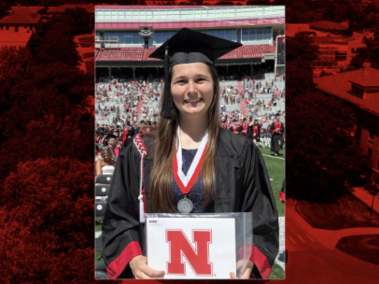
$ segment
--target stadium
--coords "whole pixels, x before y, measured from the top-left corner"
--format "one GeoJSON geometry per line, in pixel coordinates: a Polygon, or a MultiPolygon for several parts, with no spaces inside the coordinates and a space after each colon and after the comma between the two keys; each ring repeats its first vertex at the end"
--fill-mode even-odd
{"type": "Polygon", "coordinates": [[[273,74],[284,75],[284,64],[283,59],[277,64],[277,55],[276,36],[284,34],[284,6],[276,6],[268,7],[264,6],[230,7],[179,6],[175,8],[171,6],[96,6],[95,16],[96,34],[95,46],[96,50],[96,76],[106,75],[110,76],[122,73],[135,79],[143,74],[162,75],[162,69],[163,63],[159,60],[147,58],[151,53],[182,27],[186,27],[219,37],[243,43],[242,47],[223,56],[216,63],[220,74],[238,74],[243,70],[247,74],[253,75],[256,70],[263,68],[269,68],[273,74]]]}
{"type": "MultiPolygon", "coordinates": [[[[112,131],[126,127],[126,121],[131,121],[133,127],[139,128],[138,121],[155,122],[159,112],[159,97],[161,93],[164,73],[162,60],[149,58],[150,54],[183,27],[243,44],[242,46],[224,55],[215,61],[221,87],[221,120],[227,128],[243,119],[251,120],[256,119],[261,123],[261,138],[258,144],[264,157],[270,178],[280,219],[280,246],[279,253],[270,278],[284,278],[284,206],[278,197],[284,181],[284,154],[274,158],[269,148],[271,132],[268,127],[273,123],[276,114],[280,111],[282,122],[285,117],[285,41],[284,37],[285,27],[285,6],[117,6],[95,6],[95,31],[96,127],[112,131]]],[[[106,270],[101,263],[101,223],[104,206],[96,212],[96,260],[96,271],[106,270]]],[[[104,197],[97,196],[97,204],[105,203],[104,197]]],[[[105,138],[100,135],[97,144],[105,138]]],[[[95,277],[102,279],[101,273],[95,277]]]]}

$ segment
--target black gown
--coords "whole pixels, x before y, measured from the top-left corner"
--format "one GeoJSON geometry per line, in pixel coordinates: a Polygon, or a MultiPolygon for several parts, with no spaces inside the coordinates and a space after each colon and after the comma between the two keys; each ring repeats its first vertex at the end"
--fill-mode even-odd
{"type": "Polygon", "coordinates": [[[271,151],[276,152],[274,153],[279,153],[280,149],[282,149],[284,144],[284,140],[283,136],[284,130],[284,125],[281,121],[281,129],[282,129],[280,134],[273,131],[276,129],[275,124],[275,122],[273,122],[270,127],[271,131],[272,131],[271,144],[271,151]]]}
{"type": "MultiPolygon", "coordinates": [[[[261,153],[251,140],[239,135],[235,135],[229,131],[220,128],[220,132],[215,159],[215,168],[217,195],[215,213],[234,212],[253,212],[253,239],[252,254],[250,258],[254,263],[253,275],[257,278],[268,278],[279,247],[279,237],[278,216],[268,173],[261,153]]],[[[103,222],[102,240],[103,244],[102,254],[110,278],[134,278],[128,263],[131,259],[138,255],[146,255],[145,246],[145,224],[140,222],[139,202],[141,170],[141,155],[134,142],[120,154],[113,177],[103,222]]],[[[147,148],[147,154],[144,161],[145,209],[147,213],[153,212],[149,202],[149,177],[153,166],[154,148],[152,138],[143,137],[144,142],[147,148]]]]}

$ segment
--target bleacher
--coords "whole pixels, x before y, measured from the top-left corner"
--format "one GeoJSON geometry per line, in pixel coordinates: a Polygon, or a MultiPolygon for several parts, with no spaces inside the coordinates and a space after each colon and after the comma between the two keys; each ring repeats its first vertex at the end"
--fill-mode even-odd
{"type": "Polygon", "coordinates": [[[143,59],[141,60],[146,61],[157,61],[160,59],[150,58],[149,59],[149,55],[155,51],[158,47],[148,47],[144,49],[143,59]]]}
{"type": "Polygon", "coordinates": [[[242,46],[242,58],[263,58],[265,53],[272,53],[273,49],[274,48],[273,45],[267,44],[260,44],[258,45],[246,45],[242,46]]]}
{"type": "Polygon", "coordinates": [[[106,48],[101,50],[98,55],[97,60],[102,61],[140,61],[142,60],[144,48],[142,47],[131,47],[127,48],[106,48]]]}
{"type": "Polygon", "coordinates": [[[226,54],[219,58],[220,59],[234,59],[238,58],[237,54],[237,50],[236,49],[226,54]]]}
{"type": "MultiPolygon", "coordinates": [[[[101,61],[142,61],[157,61],[160,59],[150,58],[149,59],[149,55],[155,51],[159,47],[149,47],[145,48],[141,47],[130,47],[126,48],[106,48],[101,50],[97,49],[95,51],[95,56],[96,60],[101,61]]],[[[265,53],[275,53],[275,46],[268,44],[260,44],[256,45],[245,45],[230,52],[226,54],[218,59],[227,59],[250,58],[263,58],[265,53]]]]}

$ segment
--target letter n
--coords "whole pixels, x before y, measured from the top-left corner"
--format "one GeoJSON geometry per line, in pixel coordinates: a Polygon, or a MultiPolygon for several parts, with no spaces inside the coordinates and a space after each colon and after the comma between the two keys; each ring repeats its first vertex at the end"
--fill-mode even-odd
{"type": "Polygon", "coordinates": [[[212,263],[209,262],[209,244],[212,243],[212,234],[211,230],[192,230],[192,239],[195,247],[194,248],[182,230],[166,230],[166,242],[170,243],[170,259],[167,265],[167,274],[186,275],[185,264],[183,261],[183,257],[187,258],[188,263],[196,275],[203,276],[212,276],[212,263]]]}

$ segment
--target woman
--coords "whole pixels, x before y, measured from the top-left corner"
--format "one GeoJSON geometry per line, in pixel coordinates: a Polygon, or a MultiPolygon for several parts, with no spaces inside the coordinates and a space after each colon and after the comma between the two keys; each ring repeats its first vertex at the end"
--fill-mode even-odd
{"type": "MultiPolygon", "coordinates": [[[[253,212],[253,252],[241,278],[248,278],[253,274],[257,277],[268,278],[278,250],[278,223],[276,209],[270,182],[262,156],[251,140],[222,129],[219,122],[219,100],[220,88],[216,70],[214,66],[215,59],[242,45],[217,38],[183,28],[166,42],[165,46],[159,48],[149,56],[165,60],[165,84],[162,99],[162,110],[155,136],[147,135],[142,139],[138,136],[130,146],[120,155],[113,178],[103,223],[103,256],[110,278],[163,278],[164,271],[156,271],[147,266],[144,239],[144,212],[175,212],[188,213],[181,205],[183,201],[193,206],[189,213],[198,213],[253,212]],[[192,187],[183,189],[183,175],[195,182],[192,187]],[[178,41],[190,48],[174,50],[178,41]],[[211,45],[226,46],[220,51],[211,45]]],[[[238,278],[231,272],[231,278],[238,278]]]]}
{"type": "Polygon", "coordinates": [[[116,162],[112,160],[112,154],[110,149],[108,148],[103,148],[101,151],[101,157],[97,160],[96,167],[96,175],[108,174],[112,174],[116,165],[116,162]]]}

